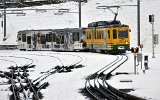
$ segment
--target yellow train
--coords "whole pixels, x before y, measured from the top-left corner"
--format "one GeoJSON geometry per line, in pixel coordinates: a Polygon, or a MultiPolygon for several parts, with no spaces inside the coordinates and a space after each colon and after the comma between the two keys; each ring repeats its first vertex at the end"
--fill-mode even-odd
{"type": "Polygon", "coordinates": [[[112,22],[104,21],[99,21],[97,22],[93,22],[89,24],[88,23],[88,28],[85,28],[83,32],[83,34],[85,38],[82,40],[84,40],[85,48],[89,50],[99,51],[105,53],[124,53],[128,50],[130,50],[130,30],[128,25],[121,24],[120,21],[110,21],[112,22]]]}

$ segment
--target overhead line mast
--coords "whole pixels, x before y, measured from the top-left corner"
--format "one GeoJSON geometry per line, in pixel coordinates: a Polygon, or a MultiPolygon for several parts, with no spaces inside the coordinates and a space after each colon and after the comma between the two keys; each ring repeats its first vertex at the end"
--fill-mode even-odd
{"type": "Polygon", "coordinates": [[[108,9],[113,12],[111,13],[114,13],[115,15],[115,17],[114,19],[115,21],[118,14],[118,8],[122,6],[136,6],[137,8],[137,46],[140,46],[141,42],[140,44],[140,0],[137,0],[137,5],[123,5],[109,6],[98,6],[97,9],[108,9]],[[117,13],[114,12],[109,8],[114,8],[112,7],[117,7],[117,13]]]}
{"type": "Polygon", "coordinates": [[[6,0],[4,0],[4,36],[3,41],[7,40],[6,39],[6,0]]]}

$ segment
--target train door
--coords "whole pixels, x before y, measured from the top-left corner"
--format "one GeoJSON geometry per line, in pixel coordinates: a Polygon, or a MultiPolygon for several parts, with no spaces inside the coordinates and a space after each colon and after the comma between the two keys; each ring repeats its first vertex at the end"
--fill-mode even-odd
{"type": "Polygon", "coordinates": [[[114,44],[118,44],[116,43],[117,41],[117,31],[118,30],[114,29],[112,31],[112,39],[113,37],[112,42],[114,44]]]}
{"type": "Polygon", "coordinates": [[[86,35],[85,44],[86,42],[86,49],[93,49],[93,29],[91,28],[87,28],[89,29],[85,29],[85,31],[84,31],[86,35]]]}
{"type": "Polygon", "coordinates": [[[26,33],[24,32],[21,33],[21,31],[18,35],[18,46],[19,50],[26,50],[27,49],[27,45],[26,40],[27,42],[26,37],[26,33]]]}
{"type": "Polygon", "coordinates": [[[73,38],[73,34],[74,30],[72,29],[66,29],[65,43],[66,49],[66,50],[71,51],[73,51],[74,47],[73,46],[74,43],[73,38]]]}
{"type": "Polygon", "coordinates": [[[68,40],[69,44],[68,46],[70,49],[71,50],[75,49],[73,47],[74,42],[73,39],[73,33],[71,32],[69,32],[69,36],[68,40]]]}
{"type": "Polygon", "coordinates": [[[83,49],[82,44],[82,39],[81,41],[82,37],[81,38],[82,34],[81,31],[82,33],[82,31],[78,29],[76,29],[73,33],[73,40],[74,46],[74,50],[79,50],[83,49]]]}
{"type": "Polygon", "coordinates": [[[52,33],[50,32],[46,32],[46,36],[45,39],[46,37],[45,41],[46,39],[46,44],[43,45],[43,48],[46,50],[52,50],[53,45],[52,42],[52,33]]]}
{"type": "MultiPolygon", "coordinates": [[[[107,51],[108,51],[112,50],[113,42],[114,41],[113,38],[113,30],[111,28],[107,28],[106,31],[106,47],[107,51]]],[[[115,38],[115,37],[114,36],[114,38],[115,38]]]]}
{"type": "Polygon", "coordinates": [[[106,31],[102,28],[97,28],[95,33],[94,44],[94,48],[98,50],[98,51],[102,51],[106,49],[106,31]]]}
{"type": "Polygon", "coordinates": [[[36,50],[37,42],[37,34],[36,36],[35,31],[33,35],[32,33],[32,43],[33,41],[32,48],[34,50],[36,50]]]}

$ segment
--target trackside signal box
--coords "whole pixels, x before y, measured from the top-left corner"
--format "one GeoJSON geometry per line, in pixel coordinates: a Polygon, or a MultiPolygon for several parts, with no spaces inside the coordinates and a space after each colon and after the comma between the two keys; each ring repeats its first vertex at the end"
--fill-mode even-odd
{"type": "Polygon", "coordinates": [[[137,53],[137,60],[138,62],[142,62],[142,53],[137,53]]]}

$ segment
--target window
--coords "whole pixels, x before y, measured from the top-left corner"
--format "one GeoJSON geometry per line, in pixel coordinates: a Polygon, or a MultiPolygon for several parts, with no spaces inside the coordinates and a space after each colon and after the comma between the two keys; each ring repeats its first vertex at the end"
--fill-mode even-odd
{"type": "Polygon", "coordinates": [[[64,36],[63,35],[59,35],[55,37],[55,42],[58,44],[64,44],[64,36]]]}
{"type": "Polygon", "coordinates": [[[26,42],[26,34],[22,34],[22,42],[26,42]]]}
{"type": "Polygon", "coordinates": [[[115,28],[113,31],[113,39],[116,39],[117,37],[117,32],[115,28]]]}
{"type": "Polygon", "coordinates": [[[99,35],[99,31],[96,31],[95,38],[96,39],[100,38],[99,37],[98,33],[99,35]]]}
{"type": "Polygon", "coordinates": [[[79,32],[73,32],[73,41],[79,41],[79,32]]]}
{"type": "Polygon", "coordinates": [[[58,44],[60,44],[60,37],[59,39],[56,35],[55,40],[55,42],[58,44]]]}
{"type": "Polygon", "coordinates": [[[97,39],[100,39],[100,31],[97,31],[97,39]]]}
{"type": "Polygon", "coordinates": [[[61,41],[60,39],[62,45],[63,43],[64,45],[64,36],[62,34],[60,37],[61,41]]]}
{"type": "Polygon", "coordinates": [[[128,38],[128,31],[126,30],[119,30],[118,33],[118,37],[121,38],[128,38]]]}
{"type": "Polygon", "coordinates": [[[102,39],[102,31],[100,31],[100,39],[102,39]]]}
{"type": "Polygon", "coordinates": [[[89,34],[90,33],[86,32],[87,39],[89,39],[89,34]]]}
{"type": "Polygon", "coordinates": [[[31,36],[27,36],[27,44],[31,44],[31,36]]]}
{"type": "Polygon", "coordinates": [[[46,40],[45,35],[44,33],[41,37],[41,44],[46,44],[46,40]]]}
{"type": "Polygon", "coordinates": [[[108,30],[108,39],[110,39],[110,30],[108,30]]]}
{"type": "Polygon", "coordinates": [[[104,29],[102,32],[102,39],[106,39],[105,38],[106,33],[104,29]]]}
{"type": "Polygon", "coordinates": [[[54,42],[56,42],[56,34],[54,34],[52,35],[53,41],[54,42]]]}
{"type": "Polygon", "coordinates": [[[83,31],[83,35],[85,38],[86,34],[86,31],[83,31]]]}
{"type": "Polygon", "coordinates": [[[51,34],[46,34],[46,42],[51,42],[52,38],[51,40],[51,34]]]}
{"type": "Polygon", "coordinates": [[[32,41],[36,41],[37,39],[37,38],[36,34],[32,34],[32,41]]]}
{"type": "Polygon", "coordinates": [[[21,34],[19,34],[18,37],[18,41],[21,41],[21,34]]]}
{"type": "Polygon", "coordinates": [[[87,39],[91,39],[91,34],[88,30],[87,35],[87,39]]]}
{"type": "Polygon", "coordinates": [[[89,33],[89,39],[91,39],[92,38],[91,33],[90,31],[89,33]]]}
{"type": "Polygon", "coordinates": [[[102,39],[102,31],[100,30],[98,31],[97,32],[97,38],[95,39],[102,39]]]}

